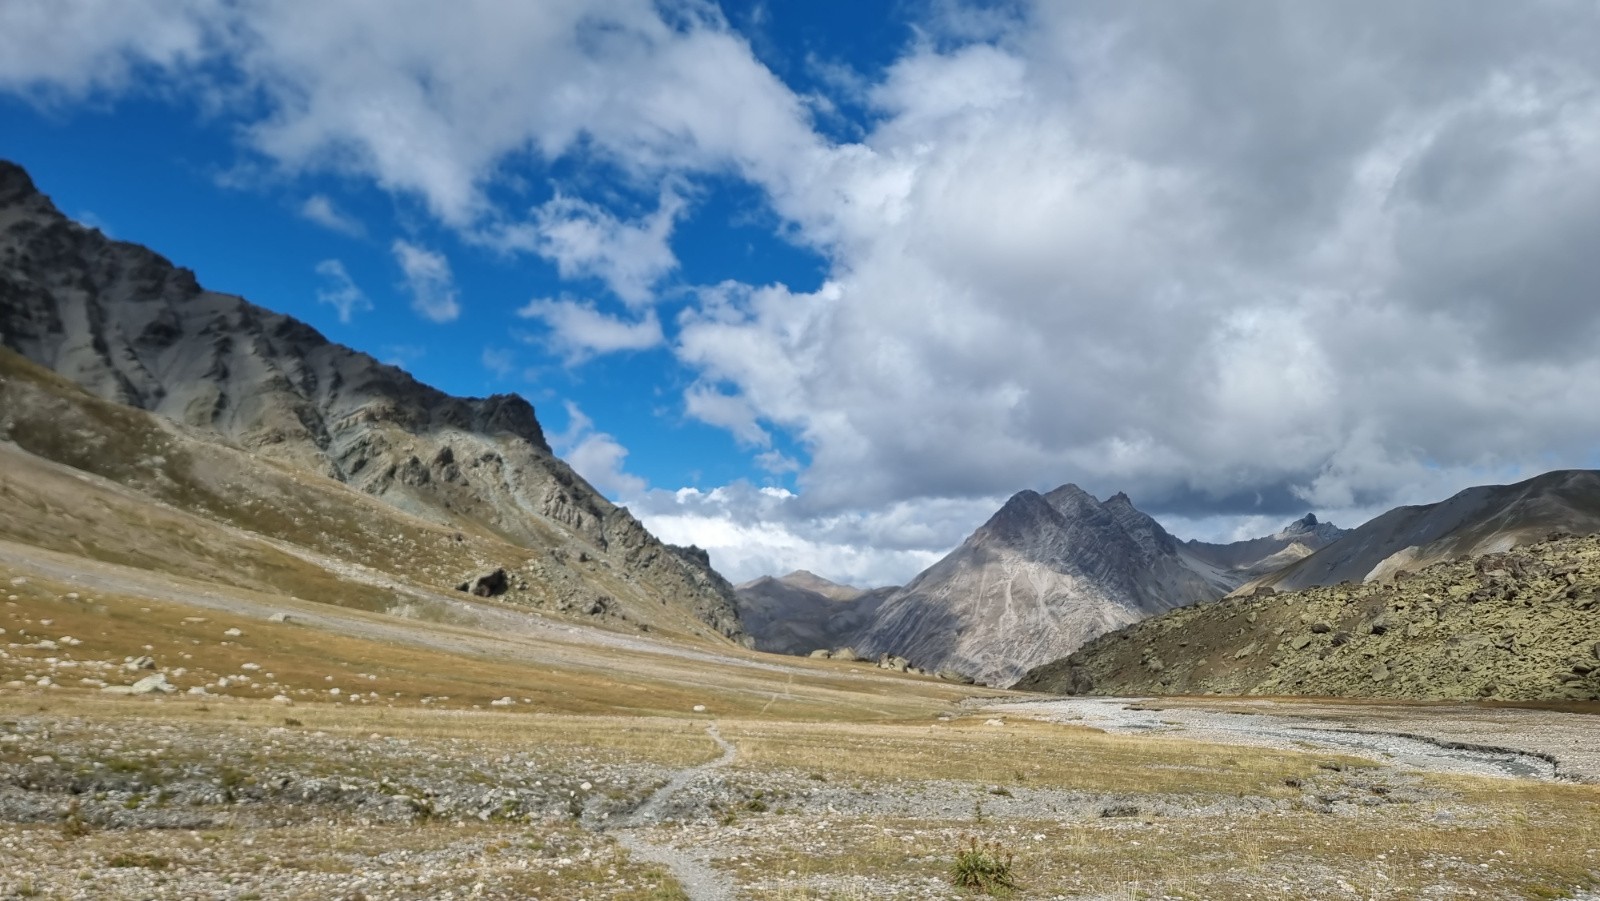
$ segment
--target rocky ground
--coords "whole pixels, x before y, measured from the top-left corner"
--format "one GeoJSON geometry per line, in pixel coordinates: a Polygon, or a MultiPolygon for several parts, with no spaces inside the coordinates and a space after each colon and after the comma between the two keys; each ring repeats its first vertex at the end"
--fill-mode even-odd
{"type": "Polygon", "coordinates": [[[1380,583],[1349,583],[1288,593],[1261,593],[1178,610],[1097,639],[1066,658],[1033,670],[1015,686],[1026,690],[1123,696],[1203,694],[1600,702],[1600,536],[1568,536],[1473,559],[1442,563],[1380,583]]]}
{"type": "Polygon", "coordinates": [[[967,898],[946,877],[954,849],[972,836],[1002,843],[1015,857],[1023,898],[1464,898],[1567,897],[1600,879],[1600,824],[1582,821],[1600,795],[1557,782],[1461,776],[1462,768],[1434,763],[1364,764],[1343,754],[1262,752],[1144,738],[1118,739],[1081,729],[1032,723],[1013,707],[954,712],[930,726],[836,729],[750,722],[546,718],[514,713],[338,711],[321,704],[284,711],[265,701],[64,697],[35,689],[0,702],[0,852],[29,865],[0,869],[0,897],[101,898],[282,898],[893,899],[967,898]]]}

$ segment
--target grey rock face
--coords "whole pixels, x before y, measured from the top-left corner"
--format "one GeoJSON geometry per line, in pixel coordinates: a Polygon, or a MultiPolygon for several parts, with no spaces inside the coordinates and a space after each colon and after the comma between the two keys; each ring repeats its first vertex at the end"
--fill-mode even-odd
{"type": "Polygon", "coordinates": [[[1308,517],[1274,536],[1233,545],[1182,543],[1120,493],[1102,502],[1070,483],[1043,495],[1028,490],[1017,493],[962,545],[887,600],[857,645],[862,654],[900,654],[922,668],[967,673],[988,684],[1009,684],[1032,667],[1064,656],[1094,637],[1174,608],[1220,598],[1267,564],[1262,560],[1300,542],[1340,531],[1308,517]]]}
{"type": "Polygon", "coordinates": [[[703,551],[669,548],[650,535],[625,509],[616,508],[552,453],[531,405],[516,394],[459,399],[422,384],[402,370],[330,341],[305,323],[198,285],[193,273],[138,245],[113,241],[62,216],[19,167],[0,160],[0,343],[108,400],[157,413],[273,460],[342,481],[407,512],[453,526],[486,528],[521,546],[556,547],[574,543],[609,562],[642,594],[692,608],[701,620],[731,638],[743,635],[731,586],[711,569],[703,551]]]}
{"type": "Polygon", "coordinates": [[[759,650],[799,655],[820,648],[833,648],[851,643],[869,623],[881,604],[898,589],[892,587],[864,590],[834,583],[806,571],[798,571],[780,578],[762,577],[735,587],[742,622],[759,650]]]}

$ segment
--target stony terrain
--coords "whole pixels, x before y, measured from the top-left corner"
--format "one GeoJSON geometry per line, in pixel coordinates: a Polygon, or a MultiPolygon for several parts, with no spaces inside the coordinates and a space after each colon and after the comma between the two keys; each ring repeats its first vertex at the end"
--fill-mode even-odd
{"type": "Polygon", "coordinates": [[[285,710],[240,700],[100,701],[55,694],[0,697],[0,848],[30,866],[0,872],[0,894],[51,898],[673,898],[952,899],[964,897],[943,875],[954,848],[973,835],[1000,842],[1015,854],[1024,898],[1114,898],[1133,887],[1162,898],[1538,898],[1563,897],[1598,880],[1594,789],[1533,781],[1422,774],[1327,753],[1255,750],[1147,737],[1116,738],[1074,726],[1030,722],[1016,706],[948,713],[928,725],[798,728],[779,722],[698,720],[543,717],[506,713],[377,715],[326,704],[285,710]],[[1219,841],[1241,850],[1218,857],[1219,841]]]}
{"type": "Polygon", "coordinates": [[[1382,698],[1535,700],[1583,702],[1600,700],[1600,536],[1554,536],[1507,552],[1437,564],[1381,582],[1343,584],[1280,594],[1269,588],[1209,605],[1182,609],[1106,635],[1064,659],[1032,670],[1016,687],[1029,690],[1117,695],[1163,694],[1298,695],[1382,698]]]}

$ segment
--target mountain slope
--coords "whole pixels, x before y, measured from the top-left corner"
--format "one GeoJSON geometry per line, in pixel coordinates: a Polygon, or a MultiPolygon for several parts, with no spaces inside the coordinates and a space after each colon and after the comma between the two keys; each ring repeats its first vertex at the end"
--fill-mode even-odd
{"type": "Polygon", "coordinates": [[[1472,487],[1437,504],[1398,507],[1377,517],[1302,560],[1241,587],[1242,594],[1264,586],[1287,590],[1379,578],[1460,557],[1502,552],[1557,531],[1585,534],[1600,531],[1600,471],[1563,470],[1547,473],[1515,484],[1472,487]]]}
{"type": "Polygon", "coordinates": [[[741,620],[757,649],[781,653],[802,655],[818,649],[831,649],[851,644],[866,626],[883,602],[898,589],[893,587],[865,590],[837,584],[802,570],[777,578],[766,576],[735,586],[741,620]]]}
{"type": "MultiPolygon", "coordinates": [[[[545,588],[559,607],[631,610],[642,623],[661,617],[644,612],[667,603],[690,613],[713,634],[741,637],[732,587],[711,569],[704,553],[657,542],[626,510],[611,505],[551,452],[530,404],[515,395],[460,400],[421,384],[396,368],[329,341],[305,324],[233,297],[203,290],[191,274],[138,245],[112,241],[63,217],[20,168],[0,161],[0,343],[76,384],[97,399],[150,411],[189,429],[172,429],[188,459],[216,460],[218,486],[271,460],[299,479],[322,478],[346,484],[398,510],[510,553],[516,548],[544,551],[545,588]],[[220,442],[247,452],[258,462],[218,458],[206,444],[220,442]]],[[[7,369],[9,385],[43,405],[7,404],[11,438],[40,456],[78,466],[133,466],[139,461],[108,459],[131,449],[110,446],[86,455],[50,419],[50,403],[81,406],[86,423],[116,416],[72,397],[28,367],[12,364],[7,369]]],[[[162,463],[151,468],[150,483],[180,482],[162,463]]],[[[258,510],[278,502],[271,493],[253,498],[258,510]]],[[[467,573],[450,573],[452,585],[467,573]]]]}
{"type": "Polygon", "coordinates": [[[1023,690],[1124,696],[1175,694],[1296,695],[1424,699],[1600,700],[1600,536],[1562,537],[1476,558],[1438,563],[1382,584],[1339,584],[1280,594],[1267,587],[1255,594],[1175,611],[1097,638],[1065,658],[1032,669],[1014,686],[1023,690]]]}
{"type": "Polygon", "coordinates": [[[1006,684],[1037,664],[1062,656],[1094,636],[1174,607],[1218,598],[1235,585],[1223,570],[1200,561],[1150,517],[1137,510],[1122,493],[1102,503],[1070,483],[1044,495],[1031,491],[1019,492],[957,549],[922,573],[883,604],[870,628],[858,640],[858,650],[871,656],[886,652],[902,655],[927,670],[954,669],[991,684],[1006,684]]]}

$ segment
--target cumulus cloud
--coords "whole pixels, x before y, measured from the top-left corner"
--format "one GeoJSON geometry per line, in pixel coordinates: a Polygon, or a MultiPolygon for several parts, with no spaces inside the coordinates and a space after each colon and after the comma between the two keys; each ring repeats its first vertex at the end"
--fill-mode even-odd
{"type": "Polygon", "coordinates": [[[564,357],[567,365],[575,365],[597,354],[643,350],[662,345],[664,338],[660,322],[653,310],[646,310],[638,320],[630,320],[602,312],[594,304],[570,299],[535,299],[517,311],[520,317],[541,321],[548,330],[548,344],[564,357]]]}
{"type": "Polygon", "coordinates": [[[1154,511],[1275,516],[1314,504],[1356,511],[1429,487],[1435,498],[1482,478],[1589,463],[1598,417],[1576,397],[1600,372],[1590,347],[1600,313],[1589,297],[1598,257],[1578,251],[1600,220],[1600,66],[1585,48],[1600,32],[1592,9],[1569,3],[1462,18],[1444,6],[1304,5],[1263,16],[1224,3],[1179,5],[1035,4],[1007,30],[986,18],[976,43],[953,33],[912,47],[872,92],[883,116],[857,146],[837,150],[819,179],[775,201],[833,253],[833,276],[822,291],[800,296],[781,286],[730,288],[685,320],[676,345],[681,358],[717,389],[690,388],[689,410],[713,395],[719,407],[701,417],[743,435],[762,422],[794,431],[811,452],[802,490],[822,506],[873,505],[916,496],[968,496],[1077,481],[1103,493],[1126,488],[1154,511]]]}
{"type": "MultiPolygon", "coordinates": [[[[841,141],[819,134],[804,99],[762,65],[712,6],[627,0],[509,5],[469,0],[438,16],[419,3],[54,3],[20,2],[0,7],[0,89],[42,97],[131,89],[130,72],[158,72],[211,93],[248,92],[245,145],[285,171],[344,172],[413,198],[462,234],[547,257],[565,277],[600,280],[627,314],[590,302],[547,300],[529,306],[568,361],[666,343],[686,371],[685,414],[728,431],[758,456],[783,432],[804,451],[796,498],[766,501],[748,491],[656,503],[662,530],[728,527],[724,555],[737,545],[818,555],[813,568],[870,540],[919,554],[952,543],[984,517],[929,532],[880,511],[996,501],[1017,489],[1075,481],[1102,495],[1126,489],[1142,507],[1207,530],[1325,510],[1364,511],[1563,465],[1593,466],[1600,416],[1587,388],[1600,382],[1600,304],[1600,54],[1600,14],[1592,3],[1480,4],[1465,16],[1456,2],[1308,2],[1264,8],[1227,2],[936,4],[886,71],[833,80],[844,108],[870,107],[841,141]],[[661,281],[676,272],[675,227],[699,179],[733,177],[757,189],[781,222],[782,234],[827,260],[822,286],[735,282],[698,287],[681,314],[658,320],[651,304],[661,281]],[[637,196],[675,185],[643,216],[596,194],[563,192],[524,215],[493,208],[488,188],[521,163],[593,158],[637,196]],[[740,519],[735,500],[776,519],[740,519]]],[[[447,262],[431,250],[395,242],[420,312],[442,322],[459,314],[447,262]]],[[[596,439],[595,471],[622,458],[596,439]]]]}
{"type": "Polygon", "coordinates": [[[323,194],[313,194],[301,206],[299,212],[306,219],[330,230],[349,236],[357,237],[365,234],[365,229],[361,222],[340,210],[329,197],[323,194]]]}
{"type": "Polygon", "coordinates": [[[438,323],[452,322],[459,317],[460,311],[453,275],[447,259],[441,254],[397,238],[390,248],[404,275],[406,288],[412,296],[412,308],[428,320],[438,323]]]}
{"type": "Polygon", "coordinates": [[[316,291],[316,301],[335,307],[341,323],[349,323],[355,313],[369,311],[373,308],[369,298],[355,283],[340,260],[328,259],[318,263],[315,268],[316,273],[323,278],[325,284],[316,291]]]}
{"type": "Polygon", "coordinates": [[[669,243],[676,218],[684,207],[684,201],[671,191],[662,193],[658,209],[636,222],[623,221],[601,206],[560,194],[533,210],[532,222],[502,227],[490,233],[485,240],[499,248],[532,251],[555,263],[563,279],[591,277],[599,279],[626,304],[634,308],[652,302],[654,284],[679,265],[669,243]]]}
{"type": "Polygon", "coordinates": [[[131,87],[140,68],[166,69],[196,65],[215,55],[222,7],[216,0],[9,0],[0,6],[0,89],[20,92],[34,100],[62,101],[101,91],[119,91],[131,87]]]}
{"type": "Polygon", "coordinates": [[[608,498],[623,503],[642,494],[648,486],[644,479],[626,472],[624,468],[628,450],[610,434],[596,431],[592,420],[575,404],[569,401],[565,405],[569,425],[560,433],[551,437],[551,445],[575,471],[608,498]]]}
{"type": "Polygon", "coordinates": [[[744,581],[765,574],[782,574],[802,567],[837,582],[869,587],[900,583],[937,560],[944,551],[986,519],[1003,500],[995,498],[904,502],[869,511],[824,513],[809,506],[805,498],[778,487],[758,487],[741,482],[708,490],[686,488],[675,491],[656,490],[630,500],[630,510],[656,534],[673,543],[697,545],[708,550],[714,565],[732,581],[744,581]]]}

